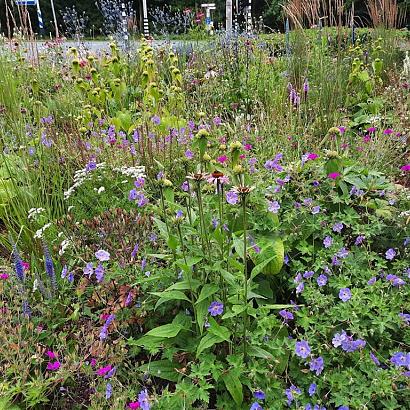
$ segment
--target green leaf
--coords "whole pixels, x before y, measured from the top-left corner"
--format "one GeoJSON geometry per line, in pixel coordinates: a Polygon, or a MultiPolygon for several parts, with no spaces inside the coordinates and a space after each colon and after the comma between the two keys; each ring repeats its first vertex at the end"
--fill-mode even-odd
{"type": "Polygon", "coordinates": [[[265,350],[257,346],[249,346],[248,349],[248,354],[251,356],[261,358],[266,360],[270,360],[273,358],[272,354],[265,350]]]}
{"type": "Polygon", "coordinates": [[[167,242],[169,248],[174,251],[177,249],[178,245],[179,242],[177,237],[173,235],[170,235],[167,242]]]}
{"type": "Polygon", "coordinates": [[[244,248],[243,241],[235,235],[233,235],[233,242],[235,250],[241,259],[244,259],[243,246],[244,248]]]}
{"type": "Polygon", "coordinates": [[[197,300],[196,303],[197,304],[206,299],[217,292],[219,290],[219,286],[215,284],[205,284],[201,290],[201,291],[197,300]]]}
{"type": "Polygon", "coordinates": [[[199,280],[195,279],[191,279],[190,281],[187,280],[178,282],[168,287],[164,292],[167,292],[171,290],[195,290],[199,287],[201,283],[199,280]]]}
{"type": "Polygon", "coordinates": [[[269,258],[258,264],[252,269],[251,274],[251,279],[253,279],[262,272],[269,263],[273,261],[276,257],[277,256],[273,256],[269,258]]]}
{"type": "Polygon", "coordinates": [[[209,301],[205,300],[201,302],[196,304],[195,308],[196,312],[196,317],[198,325],[201,335],[203,334],[205,320],[208,313],[209,301]]]}
{"type": "Polygon", "coordinates": [[[261,253],[253,253],[251,257],[256,266],[255,267],[255,273],[252,269],[251,278],[252,278],[261,272],[267,275],[274,275],[280,272],[282,268],[284,261],[284,246],[283,241],[279,238],[273,235],[262,235],[255,238],[256,243],[261,249],[261,253]],[[265,265],[261,267],[257,265],[265,265]],[[269,262],[265,261],[269,260],[269,262]]]}
{"type": "Polygon", "coordinates": [[[166,324],[153,329],[146,333],[146,336],[150,336],[162,338],[171,338],[177,336],[178,334],[183,328],[181,325],[177,324],[166,324]]]}
{"type": "Polygon", "coordinates": [[[178,382],[180,375],[176,370],[181,367],[178,363],[174,363],[167,360],[159,360],[155,361],[142,365],[136,369],[144,373],[148,373],[149,375],[174,382],[178,382]]]}
{"type": "Polygon", "coordinates": [[[197,348],[196,357],[198,358],[203,351],[213,346],[214,344],[223,342],[224,340],[220,337],[210,333],[208,333],[204,336],[203,336],[197,348]]]}
{"type": "Polygon", "coordinates": [[[242,404],[243,400],[243,394],[242,385],[240,381],[238,376],[237,371],[232,370],[228,372],[228,373],[224,375],[223,379],[226,387],[229,392],[237,405],[239,406],[242,404]]]}
{"type": "Polygon", "coordinates": [[[229,311],[222,316],[223,321],[224,320],[233,317],[235,317],[243,313],[243,312],[246,308],[246,306],[242,305],[232,305],[231,309],[233,310],[231,311],[229,311]]]}
{"type": "Polygon", "coordinates": [[[172,188],[170,187],[165,187],[163,190],[164,195],[165,199],[169,202],[174,202],[174,192],[172,188]]]}
{"type": "Polygon", "coordinates": [[[156,310],[159,306],[168,301],[179,300],[184,300],[189,302],[190,301],[188,297],[181,291],[175,290],[169,290],[171,291],[157,292],[152,292],[150,293],[154,295],[160,297],[155,306],[156,310]]]}
{"type": "Polygon", "coordinates": [[[227,327],[221,326],[211,317],[210,316],[209,321],[210,327],[208,328],[208,332],[226,341],[230,341],[231,333],[227,327]]]}
{"type": "Polygon", "coordinates": [[[156,226],[160,232],[161,236],[165,239],[167,239],[168,238],[168,234],[166,225],[164,222],[157,218],[154,218],[154,222],[156,226]]]}

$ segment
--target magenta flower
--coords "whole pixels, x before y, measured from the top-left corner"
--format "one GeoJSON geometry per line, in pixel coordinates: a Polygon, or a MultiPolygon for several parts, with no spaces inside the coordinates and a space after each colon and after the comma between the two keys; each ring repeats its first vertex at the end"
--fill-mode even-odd
{"type": "Polygon", "coordinates": [[[54,361],[56,362],[49,362],[47,365],[46,369],[49,370],[54,371],[59,369],[61,365],[62,364],[58,361],[54,361]]]}
{"type": "Polygon", "coordinates": [[[45,354],[47,355],[50,360],[55,359],[57,358],[57,354],[52,351],[48,350],[45,354]]]}
{"type": "Polygon", "coordinates": [[[345,302],[351,299],[351,292],[349,288],[341,288],[339,292],[339,298],[344,302],[345,302]]]}
{"type": "Polygon", "coordinates": [[[393,133],[393,129],[389,128],[388,128],[384,130],[383,134],[385,135],[389,135],[393,133]]]}
{"type": "Polygon", "coordinates": [[[104,261],[108,261],[110,259],[110,255],[107,251],[103,250],[98,250],[95,254],[96,258],[100,261],[102,262],[104,261]]]}
{"type": "Polygon", "coordinates": [[[219,157],[218,156],[217,160],[219,163],[224,164],[228,159],[229,158],[225,155],[223,155],[219,157]]]}
{"type": "Polygon", "coordinates": [[[314,160],[320,157],[319,156],[319,155],[315,153],[307,153],[307,160],[314,160]]]}
{"type": "Polygon", "coordinates": [[[410,163],[408,164],[407,164],[401,167],[400,170],[404,171],[408,172],[406,171],[410,171],[410,163]]]}
{"type": "Polygon", "coordinates": [[[341,174],[337,172],[332,172],[334,173],[329,173],[328,175],[328,179],[329,178],[333,180],[335,180],[339,177],[340,177],[341,174]]]}
{"type": "Polygon", "coordinates": [[[108,372],[112,370],[112,366],[111,365],[107,365],[107,366],[99,368],[96,373],[99,376],[105,376],[108,372]]]}
{"type": "Polygon", "coordinates": [[[136,402],[131,402],[128,404],[128,408],[132,410],[134,410],[140,408],[140,404],[137,400],[136,402]]]}
{"type": "Polygon", "coordinates": [[[2,273],[1,275],[0,273],[0,279],[5,280],[7,280],[8,279],[10,275],[6,273],[2,273]]]}

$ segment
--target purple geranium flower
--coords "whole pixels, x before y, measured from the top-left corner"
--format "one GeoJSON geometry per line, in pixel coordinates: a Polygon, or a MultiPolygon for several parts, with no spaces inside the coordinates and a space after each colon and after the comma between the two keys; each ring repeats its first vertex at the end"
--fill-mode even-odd
{"type": "Polygon", "coordinates": [[[373,352],[370,352],[369,354],[372,361],[378,366],[380,366],[380,362],[373,352]]]}
{"type": "Polygon", "coordinates": [[[309,365],[312,372],[316,372],[316,375],[320,375],[322,372],[324,368],[324,361],[322,357],[320,355],[318,358],[314,358],[310,361],[309,365]]]}
{"type": "Polygon", "coordinates": [[[410,353],[408,354],[407,354],[403,352],[397,352],[391,357],[390,361],[397,367],[406,366],[410,368],[410,353]]]}
{"type": "Polygon", "coordinates": [[[328,280],[327,276],[323,274],[321,274],[317,279],[317,284],[321,287],[326,285],[328,280]]]}
{"type": "Polygon", "coordinates": [[[150,410],[150,406],[148,393],[146,389],[140,392],[138,396],[138,401],[140,405],[141,410],[150,410]]]}
{"type": "Polygon", "coordinates": [[[357,246],[361,245],[365,238],[365,236],[364,235],[361,235],[357,236],[357,237],[355,241],[355,245],[357,246]]]}
{"type": "Polygon", "coordinates": [[[342,229],[344,228],[344,224],[340,222],[333,224],[332,230],[335,232],[340,233],[341,233],[342,229]]]}
{"type": "Polygon", "coordinates": [[[406,325],[410,325],[410,314],[404,313],[400,313],[399,316],[405,323],[406,325]]]}
{"type": "Polygon", "coordinates": [[[315,394],[317,389],[317,385],[314,383],[312,383],[309,387],[309,388],[308,392],[310,397],[311,397],[315,394]]]}
{"type": "Polygon", "coordinates": [[[341,288],[339,292],[339,298],[344,302],[345,302],[351,299],[351,292],[349,288],[341,288]]]}
{"type": "Polygon", "coordinates": [[[256,399],[261,400],[265,400],[265,393],[261,390],[256,390],[253,394],[256,399]]]}
{"type": "Polygon", "coordinates": [[[314,276],[315,272],[313,271],[305,271],[303,275],[303,278],[308,279],[314,276]]]}
{"type": "Polygon", "coordinates": [[[328,236],[326,236],[323,241],[323,244],[325,248],[328,248],[332,246],[333,242],[333,241],[332,237],[328,236]]]}
{"type": "Polygon", "coordinates": [[[387,260],[393,260],[396,255],[395,249],[391,248],[386,251],[385,256],[387,260]]]}
{"type": "Polygon", "coordinates": [[[239,198],[237,193],[233,191],[229,191],[227,192],[226,193],[226,200],[229,204],[234,205],[238,203],[239,198]]]}
{"type": "Polygon", "coordinates": [[[223,312],[224,306],[221,302],[213,301],[208,308],[208,312],[209,312],[211,316],[217,316],[222,314],[223,312]]]}
{"type": "Polygon", "coordinates": [[[287,310],[284,309],[279,311],[279,315],[286,321],[295,319],[293,313],[287,310]]]}
{"type": "Polygon", "coordinates": [[[311,351],[310,347],[307,341],[303,340],[301,341],[296,342],[295,349],[295,354],[300,357],[305,359],[306,358],[310,355],[311,351]]]}
{"type": "Polygon", "coordinates": [[[321,208],[319,207],[321,206],[314,206],[311,211],[312,214],[317,214],[319,213],[321,208]]]}
{"type": "Polygon", "coordinates": [[[274,200],[275,201],[268,201],[268,211],[274,213],[274,214],[278,213],[279,209],[280,209],[280,205],[278,201],[274,200]]]}
{"type": "Polygon", "coordinates": [[[108,261],[110,259],[110,255],[107,251],[103,250],[98,250],[95,254],[96,258],[100,261],[102,262],[104,261],[108,261]]]}

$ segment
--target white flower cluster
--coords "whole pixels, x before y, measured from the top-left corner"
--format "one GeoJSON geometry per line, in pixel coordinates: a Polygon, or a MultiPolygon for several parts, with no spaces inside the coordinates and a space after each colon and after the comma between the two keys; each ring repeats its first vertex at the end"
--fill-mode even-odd
{"type": "Polygon", "coordinates": [[[136,179],[140,177],[145,177],[145,167],[143,166],[129,167],[124,166],[117,168],[113,168],[113,172],[114,171],[121,173],[122,175],[136,179]]]}
{"type": "Polygon", "coordinates": [[[404,78],[409,79],[410,79],[410,58],[409,53],[410,52],[406,51],[406,55],[404,60],[403,63],[403,70],[402,75],[403,73],[404,78]]]}
{"type": "Polygon", "coordinates": [[[50,227],[51,225],[51,223],[47,223],[41,228],[37,230],[34,236],[34,239],[39,238],[37,239],[41,239],[43,236],[44,231],[50,227]]]}
{"type": "MultiPolygon", "coordinates": [[[[79,187],[86,181],[90,179],[93,175],[93,171],[89,171],[85,168],[82,169],[78,170],[77,170],[74,175],[74,183],[68,190],[64,192],[64,198],[65,200],[69,199],[74,192],[79,187]]],[[[95,165],[97,169],[104,169],[105,167],[105,163],[99,163],[95,165]]]]}
{"type": "Polygon", "coordinates": [[[64,255],[64,254],[66,250],[70,245],[71,244],[70,240],[66,239],[64,239],[61,243],[59,253],[60,256],[64,255]]]}
{"type": "Polygon", "coordinates": [[[28,213],[28,219],[36,219],[36,216],[46,210],[43,208],[31,208],[28,213]]]}

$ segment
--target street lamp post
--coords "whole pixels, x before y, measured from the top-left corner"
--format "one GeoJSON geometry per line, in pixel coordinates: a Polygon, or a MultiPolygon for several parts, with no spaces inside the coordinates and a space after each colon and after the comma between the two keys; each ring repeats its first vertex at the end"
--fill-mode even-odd
{"type": "Polygon", "coordinates": [[[54,21],[55,29],[56,38],[60,37],[59,36],[59,33],[57,21],[54,5],[54,1],[52,0],[50,0],[52,11],[54,21]]]}

